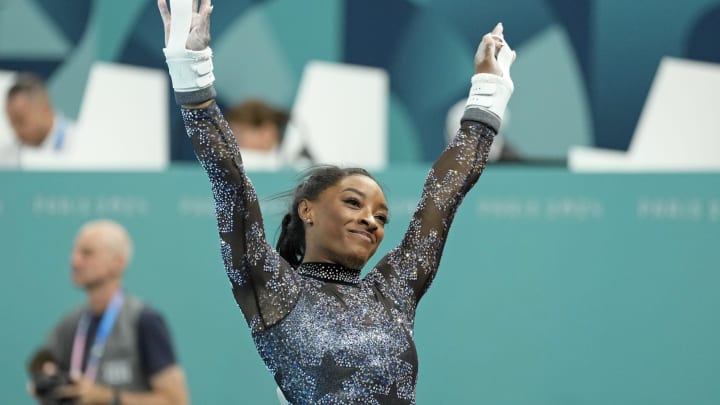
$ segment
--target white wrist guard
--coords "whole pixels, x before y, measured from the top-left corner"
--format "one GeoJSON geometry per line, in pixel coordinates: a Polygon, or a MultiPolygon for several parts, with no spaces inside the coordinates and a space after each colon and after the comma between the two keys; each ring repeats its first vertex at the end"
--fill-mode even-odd
{"type": "Polygon", "coordinates": [[[193,10],[193,0],[170,0],[172,15],[167,46],[163,49],[166,59],[177,104],[196,104],[214,98],[216,94],[213,86],[214,80],[212,57],[212,51],[210,47],[197,51],[185,49],[191,26],[193,10]]]}
{"type": "Polygon", "coordinates": [[[466,105],[466,109],[475,108],[483,109],[492,113],[502,120],[506,107],[514,89],[512,81],[498,75],[485,73],[481,73],[473,76],[471,80],[471,87],[466,105]]]}
{"type": "Polygon", "coordinates": [[[176,92],[191,92],[204,89],[210,87],[214,82],[213,66],[212,59],[212,49],[208,47],[200,51],[193,51],[185,49],[179,50],[168,50],[168,48],[163,49],[168,67],[173,87],[176,92]]]}
{"type": "Polygon", "coordinates": [[[507,104],[514,90],[514,85],[510,76],[510,67],[514,60],[513,50],[508,45],[504,45],[500,50],[497,56],[497,62],[502,72],[502,76],[486,73],[482,73],[474,75],[471,80],[471,87],[465,110],[472,108],[479,108],[493,113],[501,120],[502,120],[507,104]]]}

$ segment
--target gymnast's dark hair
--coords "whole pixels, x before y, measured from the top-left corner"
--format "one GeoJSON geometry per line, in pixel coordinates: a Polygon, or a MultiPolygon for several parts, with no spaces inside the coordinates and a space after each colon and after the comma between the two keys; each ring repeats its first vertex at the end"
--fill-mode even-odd
{"type": "Polygon", "coordinates": [[[276,248],[280,255],[295,268],[301,263],[305,253],[305,231],[303,222],[298,213],[298,207],[301,200],[315,201],[324,190],[336,184],[346,177],[354,175],[363,175],[375,180],[369,172],[361,168],[342,168],[332,165],[323,165],[310,168],[301,175],[301,179],[295,189],[285,194],[293,197],[288,210],[281,221],[281,229],[276,248]]]}

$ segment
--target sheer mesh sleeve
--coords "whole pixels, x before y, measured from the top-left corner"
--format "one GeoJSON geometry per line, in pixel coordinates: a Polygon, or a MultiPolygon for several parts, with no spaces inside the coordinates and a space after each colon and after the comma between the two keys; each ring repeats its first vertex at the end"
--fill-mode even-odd
{"type": "Polygon", "coordinates": [[[213,104],[204,109],[183,109],[182,113],[186,128],[197,157],[209,177],[214,198],[222,258],[236,301],[242,310],[248,323],[254,331],[266,328],[283,319],[296,303],[298,295],[297,277],[289,265],[267,242],[260,208],[255,190],[245,172],[235,138],[217,105],[213,104]]]}
{"type": "Polygon", "coordinates": [[[409,311],[413,311],[417,303],[431,283],[437,271],[447,235],[456,212],[464,197],[477,181],[485,166],[488,154],[495,132],[491,127],[472,121],[465,121],[452,141],[431,168],[426,178],[421,197],[407,230],[399,245],[388,253],[370,273],[369,278],[384,285],[387,294],[391,295],[395,303],[409,311]]]}

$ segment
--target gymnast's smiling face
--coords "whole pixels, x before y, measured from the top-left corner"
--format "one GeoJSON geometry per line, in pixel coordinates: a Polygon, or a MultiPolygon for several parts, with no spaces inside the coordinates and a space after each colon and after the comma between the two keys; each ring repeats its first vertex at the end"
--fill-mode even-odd
{"type": "Polygon", "coordinates": [[[303,262],[319,262],[340,264],[353,269],[361,269],[377,250],[384,237],[385,227],[388,223],[389,211],[383,191],[375,180],[362,174],[354,174],[343,178],[335,184],[323,190],[316,200],[302,200],[298,206],[298,212],[305,224],[305,243],[306,249],[303,262]]]}

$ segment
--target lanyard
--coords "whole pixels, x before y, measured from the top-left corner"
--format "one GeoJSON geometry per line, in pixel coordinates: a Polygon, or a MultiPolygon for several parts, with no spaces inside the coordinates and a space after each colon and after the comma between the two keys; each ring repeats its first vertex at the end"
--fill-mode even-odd
{"type": "Polygon", "coordinates": [[[56,130],[54,131],[55,137],[55,141],[53,147],[54,151],[60,151],[63,145],[64,141],[65,133],[67,124],[63,116],[56,116],[56,130]]]}
{"type": "MultiPolygon", "coordinates": [[[[95,381],[97,374],[100,359],[104,351],[106,342],[122,306],[124,298],[122,291],[118,290],[114,295],[108,307],[103,314],[96,333],[93,345],[90,350],[85,372],[85,378],[91,381],[95,381]]],[[[75,336],[73,343],[71,359],[71,375],[74,379],[82,376],[82,361],[87,341],[87,334],[91,319],[90,313],[85,313],[81,318],[75,336]]]]}

